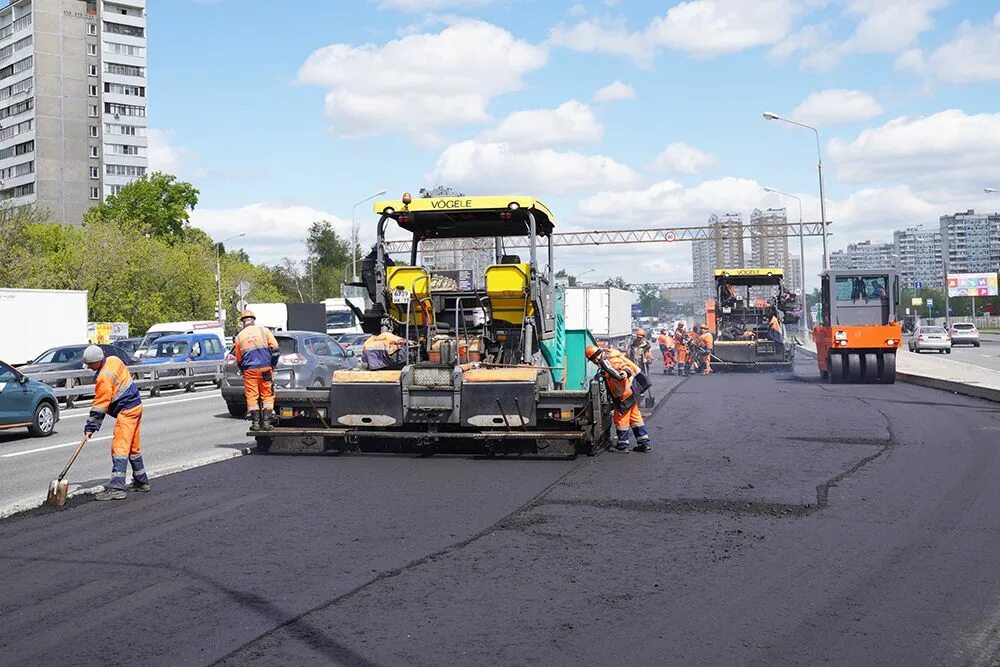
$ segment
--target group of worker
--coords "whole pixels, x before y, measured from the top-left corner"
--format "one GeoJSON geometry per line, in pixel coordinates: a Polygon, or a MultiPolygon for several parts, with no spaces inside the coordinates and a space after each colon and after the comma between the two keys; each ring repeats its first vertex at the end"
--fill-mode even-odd
{"type": "Polygon", "coordinates": [[[672,332],[662,328],[656,341],[662,356],[664,374],[673,374],[685,376],[699,372],[704,375],[712,374],[711,359],[714,347],[714,336],[706,325],[695,325],[693,329],[687,330],[682,320],[672,332]]]}

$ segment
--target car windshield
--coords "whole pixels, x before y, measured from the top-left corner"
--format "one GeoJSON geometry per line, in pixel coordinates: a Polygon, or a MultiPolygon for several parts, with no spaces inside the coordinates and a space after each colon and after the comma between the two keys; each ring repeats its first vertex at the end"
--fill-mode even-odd
{"type": "Polygon", "coordinates": [[[54,363],[71,363],[82,360],[84,347],[73,347],[71,348],[57,348],[48,350],[41,355],[31,363],[37,364],[54,363]]]}
{"type": "Polygon", "coordinates": [[[942,334],[947,333],[943,327],[925,327],[920,330],[921,333],[926,334],[942,334]]]}
{"type": "Polygon", "coordinates": [[[154,357],[174,357],[186,355],[188,348],[188,343],[185,341],[164,341],[157,344],[155,348],[154,357]]]}
{"type": "Polygon", "coordinates": [[[971,330],[975,328],[974,324],[962,323],[959,323],[952,325],[952,328],[958,330],[971,330]]]}
{"type": "Polygon", "coordinates": [[[185,332],[175,331],[160,331],[156,332],[150,332],[146,334],[139,347],[149,348],[154,342],[163,337],[181,334],[185,332]]]}
{"type": "Polygon", "coordinates": [[[294,354],[297,350],[296,340],[292,337],[280,336],[275,336],[279,346],[280,355],[294,354]]]}
{"type": "Polygon", "coordinates": [[[345,311],[327,311],[326,318],[327,328],[348,327],[354,326],[354,315],[352,311],[347,310],[345,311]]]}

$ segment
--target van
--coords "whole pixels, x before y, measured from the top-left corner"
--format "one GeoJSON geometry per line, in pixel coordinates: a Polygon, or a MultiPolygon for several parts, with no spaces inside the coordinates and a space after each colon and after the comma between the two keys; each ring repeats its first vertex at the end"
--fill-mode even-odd
{"type": "Polygon", "coordinates": [[[214,334],[219,338],[220,342],[225,340],[224,328],[222,323],[218,321],[187,321],[179,322],[158,323],[150,327],[141,341],[134,355],[140,359],[151,355],[150,348],[157,339],[166,336],[200,333],[214,334]]]}

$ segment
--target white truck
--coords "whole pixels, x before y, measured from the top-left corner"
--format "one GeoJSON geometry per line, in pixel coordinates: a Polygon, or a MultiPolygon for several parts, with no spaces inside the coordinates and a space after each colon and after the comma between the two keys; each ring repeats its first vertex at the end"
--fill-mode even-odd
{"type": "MultiPolygon", "coordinates": [[[[363,333],[359,320],[344,298],[331,298],[324,301],[326,308],[326,330],[328,335],[335,336],[346,334],[359,334],[363,333]]],[[[363,301],[351,299],[351,303],[363,311],[365,306],[363,301]]]]}
{"type": "Polygon", "coordinates": [[[0,288],[0,359],[12,365],[19,365],[27,363],[49,348],[58,346],[84,344],[88,343],[88,295],[86,291],[0,288]]]}
{"type": "Polygon", "coordinates": [[[565,291],[565,310],[566,328],[573,330],[589,329],[596,340],[606,341],[613,346],[629,337],[632,332],[632,305],[638,298],[631,292],[617,288],[581,286],[579,287],[567,287],[565,291]]]}

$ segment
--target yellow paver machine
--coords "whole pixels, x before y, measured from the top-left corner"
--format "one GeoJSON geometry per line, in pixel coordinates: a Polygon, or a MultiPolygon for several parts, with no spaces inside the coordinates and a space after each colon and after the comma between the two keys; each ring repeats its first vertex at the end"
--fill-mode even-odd
{"type": "MultiPolygon", "coordinates": [[[[273,452],[387,452],[543,455],[593,454],[606,445],[610,430],[610,404],[601,383],[590,375],[573,387],[567,386],[568,366],[587,364],[581,355],[566,355],[560,299],[555,287],[552,239],[554,216],[546,206],[533,197],[519,195],[412,198],[405,194],[401,200],[376,202],[374,209],[379,216],[376,246],[362,266],[362,280],[372,303],[361,315],[363,330],[374,335],[389,332],[403,338],[395,367],[336,371],[317,424],[279,427],[267,433],[255,433],[260,449],[273,452]],[[431,266],[443,244],[480,271],[435,272],[418,263],[418,257],[431,266]],[[409,263],[395,263],[386,252],[386,234],[393,226],[412,236],[409,263]],[[504,239],[528,237],[527,257],[507,253],[504,239]]],[[[317,400],[288,395],[287,400],[317,400]]]]}

